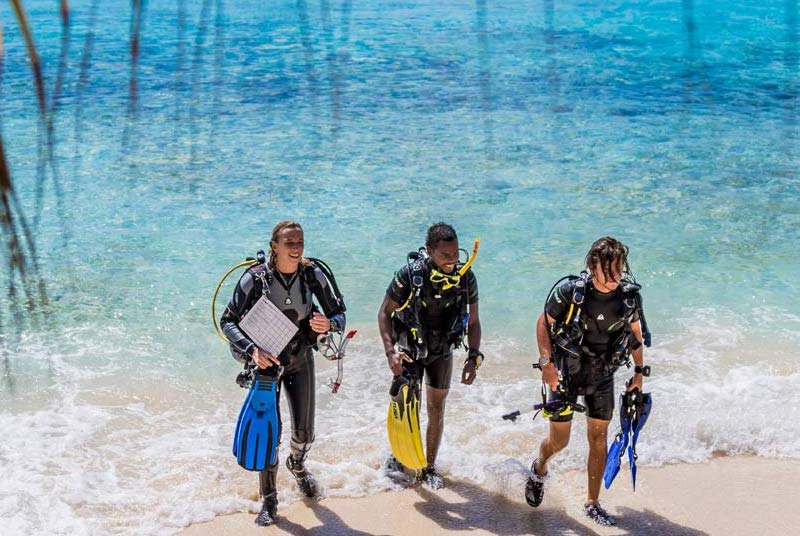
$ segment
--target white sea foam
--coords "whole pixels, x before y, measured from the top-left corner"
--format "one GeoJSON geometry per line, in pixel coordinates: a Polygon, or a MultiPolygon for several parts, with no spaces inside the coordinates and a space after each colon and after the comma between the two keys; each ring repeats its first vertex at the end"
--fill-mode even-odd
{"type": "MultiPolygon", "coordinates": [[[[183,366],[162,343],[142,338],[126,353],[119,350],[130,334],[121,326],[96,331],[85,327],[63,333],[57,351],[43,347],[35,336],[24,339],[16,351],[47,380],[16,388],[15,402],[0,414],[0,424],[6,438],[0,448],[3,479],[0,483],[0,525],[5,533],[144,534],[174,532],[190,522],[257,507],[257,475],[240,469],[230,452],[234,421],[244,394],[232,381],[238,366],[226,357],[204,373],[176,374],[183,366]]],[[[682,321],[683,336],[673,333],[660,337],[646,355],[654,374],[644,385],[654,396],[653,412],[638,445],[639,465],[702,461],[714,455],[746,453],[772,457],[800,458],[800,368],[792,343],[798,319],[766,309],[756,313],[777,327],[775,337],[763,337],[747,318],[708,310],[682,321]]],[[[539,374],[530,367],[535,352],[532,341],[487,337],[482,347],[488,358],[474,386],[460,385],[459,376],[463,355],[456,353],[453,384],[447,405],[445,434],[437,463],[447,477],[465,479],[517,500],[533,455],[548,426],[529,412],[513,422],[502,420],[503,413],[530,408],[540,398],[539,374]]],[[[362,330],[350,346],[343,387],[334,396],[325,385],[335,373],[335,363],[317,359],[317,437],[309,462],[327,496],[359,496],[398,487],[379,470],[389,451],[384,427],[390,376],[374,326],[357,326],[362,330]]],[[[553,461],[554,472],[584,467],[586,453],[585,420],[576,417],[572,444],[553,461]]],[[[284,469],[279,472],[279,498],[285,504],[301,497],[284,469]]],[[[287,418],[280,457],[286,456],[290,431],[287,418]]],[[[618,372],[618,391],[628,373],[618,372]]]]}

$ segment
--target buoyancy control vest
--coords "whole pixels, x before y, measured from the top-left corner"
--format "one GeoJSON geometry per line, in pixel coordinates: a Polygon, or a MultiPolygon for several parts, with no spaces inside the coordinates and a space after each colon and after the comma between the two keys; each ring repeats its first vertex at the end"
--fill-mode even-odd
{"type": "MultiPolygon", "coordinates": [[[[309,293],[316,297],[319,303],[333,314],[346,312],[343,296],[339,289],[334,276],[329,266],[321,260],[313,257],[307,257],[307,263],[301,264],[300,290],[303,305],[307,304],[310,298],[309,293]],[[321,291],[321,287],[314,270],[318,268],[327,281],[332,291],[333,303],[327,303],[328,297],[321,291]]],[[[268,296],[270,292],[270,286],[275,276],[273,271],[266,262],[258,262],[246,270],[253,277],[254,285],[254,294],[268,296]]],[[[316,305],[312,305],[312,310],[317,311],[316,305]]],[[[259,254],[264,254],[260,250],[259,254]]],[[[264,258],[259,255],[259,259],[264,258]]]]}
{"type": "Polygon", "coordinates": [[[550,336],[556,363],[562,371],[573,375],[581,369],[581,356],[602,360],[608,368],[613,370],[623,365],[630,367],[631,352],[639,348],[641,344],[633,333],[631,325],[634,316],[637,312],[641,323],[644,346],[651,347],[651,336],[644,313],[640,291],[642,287],[633,280],[623,279],[620,283],[622,294],[623,311],[621,317],[622,326],[613,330],[619,332],[605,353],[595,354],[583,345],[585,333],[588,327],[582,314],[591,276],[587,271],[582,271],[579,276],[571,275],[562,278],[554,284],[545,301],[545,309],[554,291],[562,281],[566,280],[571,283],[572,293],[568,298],[570,302],[566,315],[557,319],[551,327],[550,336]]]}
{"type": "MultiPolygon", "coordinates": [[[[428,265],[430,258],[424,247],[409,253],[406,259],[411,290],[408,298],[392,315],[393,338],[398,345],[411,354],[412,359],[424,359],[428,356],[427,338],[430,330],[424,325],[425,291],[444,292],[433,288],[431,282],[426,290],[425,281],[429,278],[428,265]]],[[[451,348],[456,348],[465,344],[464,339],[468,333],[469,313],[468,305],[469,297],[469,278],[466,274],[474,259],[477,249],[478,239],[468,262],[457,267],[452,277],[458,279],[457,283],[449,283],[448,288],[457,288],[453,307],[456,312],[447,329],[443,334],[451,348]]]]}
{"type": "MultiPolygon", "coordinates": [[[[309,256],[301,267],[301,273],[299,278],[301,287],[302,303],[307,305],[313,294],[329,316],[337,315],[345,312],[344,298],[328,265],[321,260],[309,256]],[[315,272],[317,268],[322,273],[327,282],[331,292],[324,292],[315,272]]],[[[222,340],[231,344],[231,352],[241,352],[242,350],[229,340],[221,330],[216,320],[215,307],[216,298],[223,283],[232,272],[241,267],[246,267],[246,273],[250,274],[253,284],[252,294],[255,298],[247,307],[237,312],[236,316],[240,318],[244,317],[256,300],[270,294],[270,285],[275,276],[266,259],[264,251],[258,251],[256,258],[249,257],[229,270],[218,283],[211,305],[212,317],[216,331],[222,340]]],[[[299,323],[299,333],[306,342],[313,345],[314,341],[307,318],[299,323]]],[[[341,331],[344,327],[343,323],[332,327],[332,331],[341,331]]],[[[312,311],[317,311],[316,306],[312,303],[312,311]]]]}

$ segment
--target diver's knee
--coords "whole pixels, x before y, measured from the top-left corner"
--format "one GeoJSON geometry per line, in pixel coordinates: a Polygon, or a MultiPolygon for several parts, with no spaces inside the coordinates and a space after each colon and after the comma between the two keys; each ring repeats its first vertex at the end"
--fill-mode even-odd
{"type": "Polygon", "coordinates": [[[549,442],[550,446],[554,453],[559,452],[567,447],[571,437],[567,436],[565,437],[559,437],[553,438],[551,437],[549,442]]]}
{"type": "Polygon", "coordinates": [[[568,430],[566,431],[555,431],[551,430],[548,440],[550,448],[555,452],[558,452],[562,450],[567,447],[570,441],[571,435],[568,430]]]}

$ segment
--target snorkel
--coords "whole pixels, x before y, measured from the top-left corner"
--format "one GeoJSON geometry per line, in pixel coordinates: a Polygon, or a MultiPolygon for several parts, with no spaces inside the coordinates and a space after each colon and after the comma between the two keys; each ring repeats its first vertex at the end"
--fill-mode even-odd
{"type": "Polygon", "coordinates": [[[477,237],[474,242],[472,252],[465,263],[453,274],[445,274],[434,268],[431,270],[430,277],[430,281],[435,284],[441,284],[440,290],[444,291],[459,285],[462,278],[474,263],[480,243],[480,237],[477,237]]]}
{"type": "Polygon", "coordinates": [[[472,252],[467,261],[458,271],[459,275],[463,276],[467,272],[474,262],[479,248],[480,242],[480,237],[477,237],[474,242],[472,252]]]}

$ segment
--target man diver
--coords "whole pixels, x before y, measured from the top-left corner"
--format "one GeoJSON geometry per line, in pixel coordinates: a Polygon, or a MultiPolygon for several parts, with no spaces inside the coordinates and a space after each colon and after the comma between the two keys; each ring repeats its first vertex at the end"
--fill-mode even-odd
{"type": "Polygon", "coordinates": [[[641,301],[638,295],[639,286],[625,277],[631,274],[627,259],[628,247],[614,238],[607,236],[594,241],[585,258],[586,271],[579,277],[572,277],[549,296],[535,329],[540,357],[534,366],[541,369],[543,383],[549,388],[548,405],[552,409],[544,414],[550,419],[549,434],[540,444],[538,457],[532,463],[531,474],[526,483],[525,497],[530,506],[537,507],[542,502],[549,461],[569,443],[572,417],[578,395],[584,396],[587,420],[587,436],[589,445],[587,501],[584,506],[585,514],[599,524],[607,526],[616,524],[614,518],[603,509],[598,500],[607,454],[607,431],[614,407],[614,389],[613,374],[620,365],[628,364],[632,355],[636,370],[627,387],[628,392],[642,389],[643,375],[642,320],[641,301]]]}
{"type": "Polygon", "coordinates": [[[345,306],[335,287],[317,262],[304,258],[304,234],[300,224],[292,221],[281,221],[274,227],[270,243],[269,259],[248,269],[240,279],[230,302],[222,316],[220,324],[231,345],[231,351],[236,359],[261,372],[283,370],[276,379],[277,389],[273,399],[277,413],[277,434],[270,434],[269,438],[251,445],[242,445],[237,448],[268,448],[264,443],[270,442],[275,456],[275,463],[260,472],[260,494],[263,499],[262,508],[254,522],[261,526],[272,525],[275,521],[277,506],[276,476],[278,471],[277,446],[280,436],[279,390],[285,390],[291,417],[291,432],[290,452],[285,462],[304,496],[313,497],[318,496],[318,485],[312,474],[305,467],[304,462],[314,440],[315,402],[315,375],[312,349],[319,335],[330,331],[341,332],[345,326],[345,306]],[[299,328],[295,336],[278,356],[258,348],[239,327],[239,322],[261,297],[265,297],[299,328]],[[318,301],[322,313],[314,303],[314,298],[318,301]]]}
{"type": "MultiPolygon", "coordinates": [[[[389,367],[397,382],[409,380],[418,387],[418,382],[425,378],[428,421],[426,436],[427,455],[422,454],[418,426],[416,431],[422,469],[417,478],[433,489],[444,488],[444,480],[434,467],[443,432],[445,401],[449,391],[453,367],[453,349],[463,343],[465,333],[468,341],[468,355],[463,367],[461,383],[471,385],[484,358],[480,351],[481,329],[478,311],[478,288],[476,278],[470,267],[477,248],[466,265],[459,265],[460,252],[458,239],[454,228],[443,221],[429,227],[424,250],[410,254],[407,264],[398,271],[387,289],[378,313],[378,324],[389,367]]],[[[391,456],[387,467],[403,470],[403,465],[391,456]]],[[[417,399],[413,409],[418,407],[417,399]]]]}

